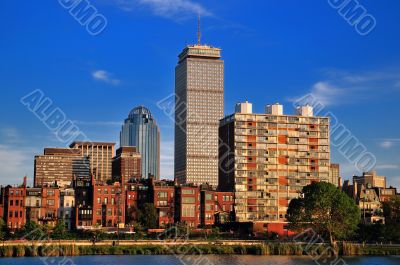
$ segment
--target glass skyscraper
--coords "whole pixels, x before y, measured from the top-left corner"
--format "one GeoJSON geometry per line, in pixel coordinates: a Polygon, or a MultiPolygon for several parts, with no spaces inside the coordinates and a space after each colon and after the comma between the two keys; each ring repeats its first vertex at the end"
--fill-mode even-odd
{"type": "Polygon", "coordinates": [[[120,134],[120,147],[129,146],[135,146],[141,155],[142,173],[142,178],[147,178],[151,175],[158,179],[160,175],[160,132],[155,120],[149,110],[142,106],[140,106],[135,108],[130,112],[128,117],[125,121],[120,134]]]}

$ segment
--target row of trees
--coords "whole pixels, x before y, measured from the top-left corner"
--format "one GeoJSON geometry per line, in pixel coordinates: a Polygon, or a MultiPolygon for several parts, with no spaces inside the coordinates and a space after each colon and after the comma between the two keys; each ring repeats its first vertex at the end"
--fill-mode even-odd
{"type": "Polygon", "coordinates": [[[294,231],[301,232],[310,228],[323,238],[328,239],[333,246],[337,240],[376,241],[400,241],[400,197],[396,196],[387,202],[383,202],[383,210],[385,218],[385,224],[380,224],[366,225],[361,223],[361,212],[353,199],[333,185],[325,182],[320,182],[304,187],[302,197],[291,201],[288,208],[288,213],[289,228],[294,231]]]}

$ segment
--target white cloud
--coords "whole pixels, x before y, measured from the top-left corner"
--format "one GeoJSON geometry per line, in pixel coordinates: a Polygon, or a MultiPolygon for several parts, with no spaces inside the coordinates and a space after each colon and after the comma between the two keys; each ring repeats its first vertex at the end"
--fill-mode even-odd
{"type": "MultiPolygon", "coordinates": [[[[20,150],[15,148],[15,146],[11,145],[0,145],[0,183],[3,185],[12,184],[16,184],[21,183],[24,175],[33,172],[34,151],[29,149],[20,150]]],[[[29,180],[32,181],[31,177],[29,180]]]]}
{"type": "MultiPolygon", "coordinates": [[[[311,91],[308,93],[312,95],[312,100],[324,105],[325,106],[335,105],[338,104],[343,103],[343,99],[346,94],[346,89],[340,88],[333,85],[329,82],[316,82],[312,87],[311,91]]],[[[303,95],[302,97],[292,98],[291,97],[290,101],[297,102],[303,101],[305,97],[303,95]]],[[[314,102],[308,102],[311,104],[314,102]]],[[[305,103],[307,102],[302,102],[305,103]]]]}
{"type": "Polygon", "coordinates": [[[383,149],[388,149],[392,147],[393,147],[394,143],[395,142],[389,141],[382,141],[384,142],[380,143],[380,147],[385,148],[383,149]]]}
{"type": "Polygon", "coordinates": [[[199,14],[202,16],[210,16],[212,13],[200,4],[194,1],[190,0],[110,0],[110,2],[116,5],[121,9],[128,12],[133,11],[140,7],[146,7],[150,8],[155,15],[175,20],[180,20],[185,18],[191,16],[199,14]]]}
{"type": "Polygon", "coordinates": [[[76,123],[74,124],[80,125],[97,126],[120,126],[124,123],[121,121],[84,121],[76,120],[72,122],[76,123]]]}
{"type": "MultiPolygon", "coordinates": [[[[314,98],[318,100],[318,103],[323,104],[327,106],[332,105],[338,105],[359,102],[362,100],[369,100],[391,96],[392,96],[393,92],[398,91],[398,87],[400,86],[400,71],[394,70],[367,72],[356,73],[333,69],[328,70],[323,70],[322,73],[324,75],[323,79],[315,83],[308,94],[312,94],[314,98]],[[353,100],[356,96],[357,100],[353,100]]],[[[294,98],[289,98],[290,101],[295,101],[303,97],[296,97],[294,98]]]]}
{"type": "Polygon", "coordinates": [[[381,170],[392,169],[399,169],[400,167],[400,165],[394,164],[380,164],[382,165],[378,165],[374,168],[381,170]]]}
{"type": "Polygon", "coordinates": [[[345,89],[339,88],[334,86],[328,82],[319,82],[315,84],[314,85],[311,91],[311,92],[321,104],[323,104],[327,106],[330,105],[338,104],[338,100],[336,100],[344,95],[345,95],[345,89]]]}
{"type": "Polygon", "coordinates": [[[378,144],[381,148],[388,149],[389,149],[400,143],[400,139],[396,139],[394,138],[392,139],[376,139],[377,142],[378,140],[378,144]]]}
{"type": "Polygon", "coordinates": [[[20,135],[16,128],[10,127],[2,127],[4,128],[0,128],[1,142],[7,144],[14,144],[19,143],[21,142],[23,138],[20,135]]]}
{"type": "Polygon", "coordinates": [[[118,79],[113,78],[113,75],[110,73],[104,70],[96,70],[92,72],[92,78],[95,80],[100,81],[114,85],[118,85],[120,82],[120,80],[118,79]]]}

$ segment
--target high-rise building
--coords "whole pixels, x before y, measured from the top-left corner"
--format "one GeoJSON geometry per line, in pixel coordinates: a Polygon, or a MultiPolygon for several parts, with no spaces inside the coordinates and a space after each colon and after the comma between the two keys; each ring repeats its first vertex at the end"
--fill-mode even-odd
{"type": "Polygon", "coordinates": [[[139,152],[137,152],[136,147],[121,147],[116,151],[116,155],[113,159],[112,165],[113,177],[117,178],[124,184],[134,179],[138,179],[142,178],[141,169],[141,156],[139,152]]]}
{"type": "MultiPolygon", "coordinates": [[[[313,182],[324,181],[329,182],[330,172],[330,152],[329,117],[314,117],[310,107],[297,109],[296,115],[283,115],[283,105],[275,104],[267,106],[265,114],[251,114],[251,106],[238,106],[236,110],[247,110],[243,112],[237,112],[221,120],[219,131],[220,141],[220,159],[219,186],[222,191],[235,191],[235,209],[236,221],[245,222],[263,222],[268,223],[264,227],[281,225],[282,231],[286,220],[285,216],[290,200],[299,196],[303,187],[313,182]]],[[[247,102],[243,104],[251,104],[247,102]]]]}
{"type": "Polygon", "coordinates": [[[207,45],[201,45],[200,44],[185,47],[179,56],[179,60],[175,70],[175,157],[174,161],[175,169],[175,178],[179,184],[192,183],[197,184],[208,183],[216,187],[218,183],[218,134],[219,120],[223,118],[224,112],[224,63],[221,59],[221,50],[207,45]]]}
{"type": "Polygon", "coordinates": [[[331,164],[330,167],[330,178],[329,182],[334,185],[341,188],[342,186],[342,179],[340,175],[340,165],[338,164],[331,164]]]}
{"type": "Polygon", "coordinates": [[[90,165],[88,156],[82,154],[81,150],[78,150],[66,148],[44,148],[44,155],[35,156],[34,169],[34,185],[37,187],[45,185],[54,185],[57,181],[57,185],[62,186],[67,186],[71,184],[74,176],[90,176],[90,165]]]}
{"type": "Polygon", "coordinates": [[[112,178],[112,158],[114,157],[115,147],[115,143],[99,142],[82,142],[76,141],[71,144],[69,148],[76,149],[81,151],[82,156],[86,156],[89,157],[90,163],[90,172],[95,178],[97,180],[105,181],[112,178]]]}
{"type": "Polygon", "coordinates": [[[140,106],[133,109],[124,123],[120,135],[120,146],[135,146],[141,155],[141,164],[142,178],[148,178],[149,176],[153,176],[157,179],[159,179],[160,173],[160,132],[156,122],[151,113],[150,110],[142,106],[140,106]]]}

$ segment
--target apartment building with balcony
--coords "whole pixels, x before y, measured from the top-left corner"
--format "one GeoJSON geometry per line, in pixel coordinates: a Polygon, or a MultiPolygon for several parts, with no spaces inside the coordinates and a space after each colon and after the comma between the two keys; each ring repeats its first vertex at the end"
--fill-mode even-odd
{"type": "Polygon", "coordinates": [[[246,102],[237,104],[235,113],[226,117],[220,121],[219,136],[220,140],[219,147],[219,190],[235,192],[235,220],[239,222],[266,222],[265,230],[268,230],[268,223],[274,224],[275,229],[278,223],[282,233],[283,229],[286,220],[286,213],[290,200],[299,196],[303,187],[317,181],[323,181],[330,182],[330,150],[329,117],[315,117],[311,106],[304,106],[297,108],[295,115],[287,115],[283,113],[283,106],[279,104],[268,105],[264,114],[252,114],[252,103],[246,102]]]}

